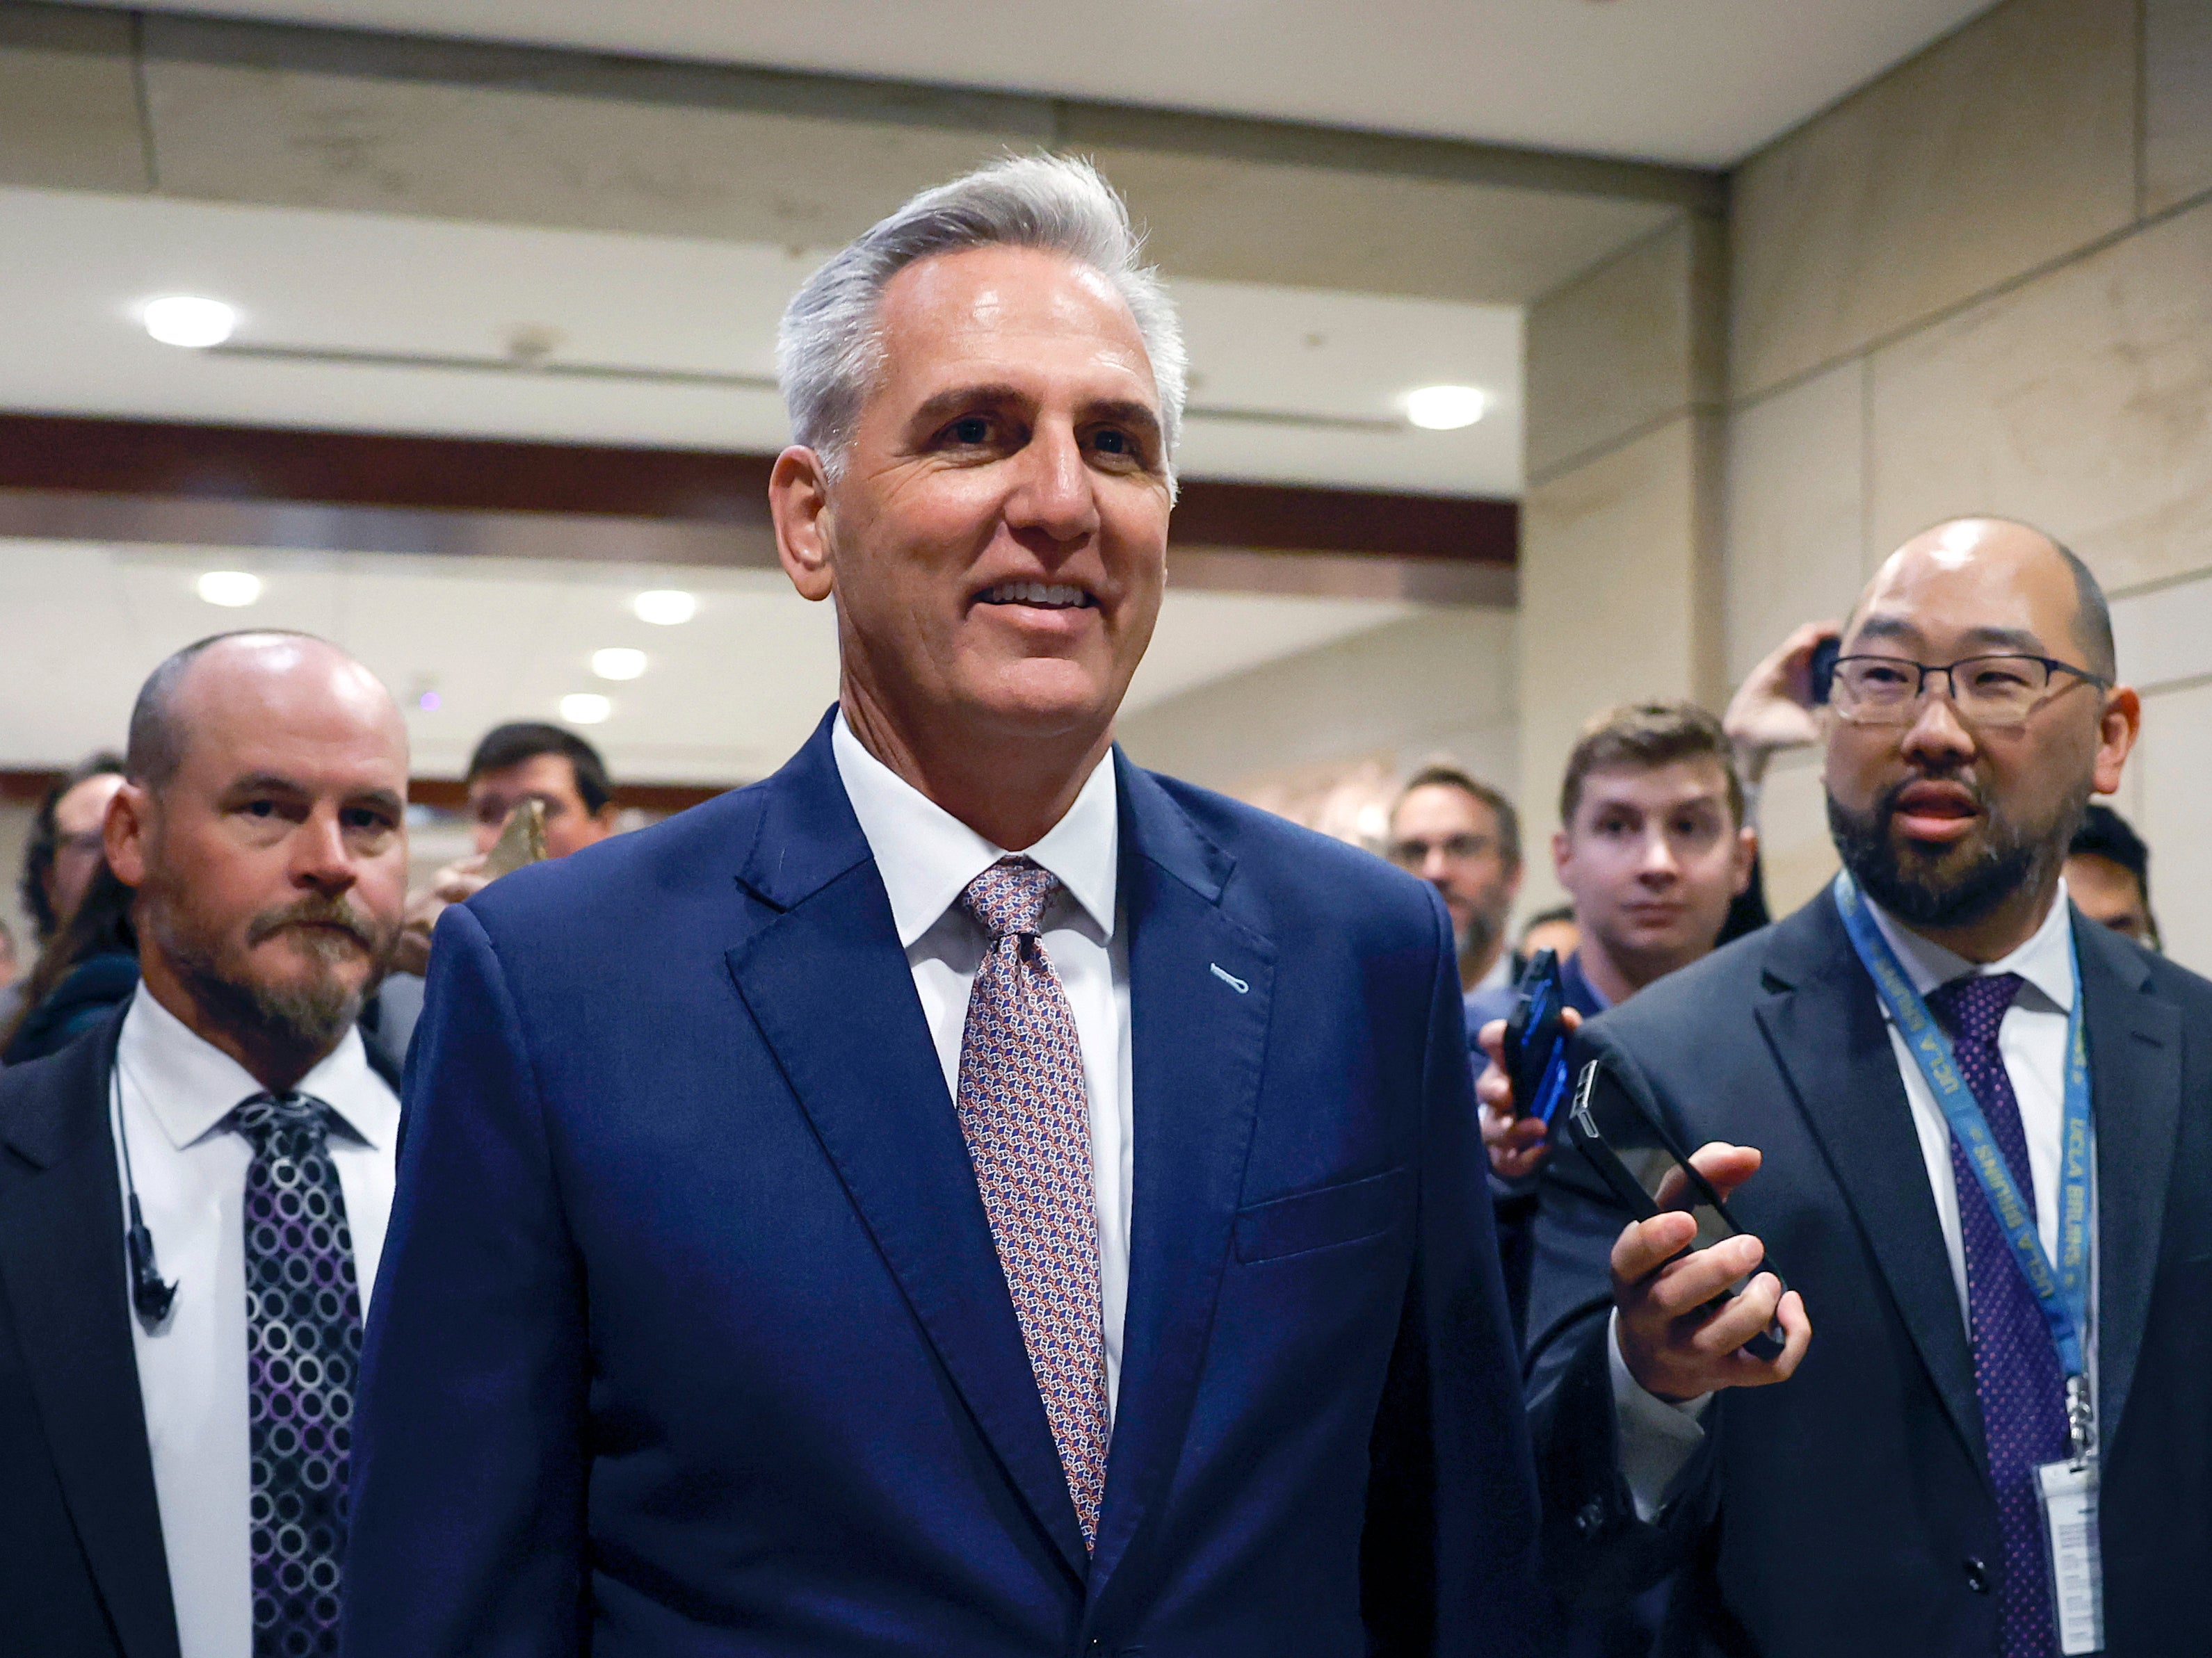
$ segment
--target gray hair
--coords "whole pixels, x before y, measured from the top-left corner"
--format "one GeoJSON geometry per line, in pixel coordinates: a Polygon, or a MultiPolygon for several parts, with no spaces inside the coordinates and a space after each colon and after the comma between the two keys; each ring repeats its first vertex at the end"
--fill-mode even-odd
{"type": "Polygon", "coordinates": [[[805,283],[786,308],[778,332],[777,373],[796,443],[817,451],[833,479],[841,472],[858,414],[884,360],[878,320],[881,294],[899,270],[929,257],[980,247],[1011,245],[1058,252],[1094,270],[1113,284],[1133,314],[1149,356],[1160,408],[1164,458],[1171,476],[1186,396],[1187,361],[1179,319],[1158,271],[1140,263],[1141,239],[1132,229],[1124,203],[1090,161],[1048,154],[1007,158],[917,195],[832,257],[805,283]]]}

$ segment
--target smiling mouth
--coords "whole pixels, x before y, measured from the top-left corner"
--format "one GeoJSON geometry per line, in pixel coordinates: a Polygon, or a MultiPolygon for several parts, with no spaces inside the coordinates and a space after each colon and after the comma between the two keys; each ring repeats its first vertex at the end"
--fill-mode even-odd
{"type": "Polygon", "coordinates": [[[977,596],[977,603],[995,605],[1013,605],[1050,610],[1097,608],[1097,599],[1084,589],[1071,585],[1011,580],[985,590],[977,596]]]}

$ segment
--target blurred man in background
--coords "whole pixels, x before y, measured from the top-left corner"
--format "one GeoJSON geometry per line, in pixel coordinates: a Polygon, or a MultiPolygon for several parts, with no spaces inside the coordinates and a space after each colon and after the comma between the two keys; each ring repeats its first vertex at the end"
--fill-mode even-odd
{"type": "Polygon", "coordinates": [[[1582,932],[1571,903],[1548,908],[1529,917],[1523,926],[1516,949],[1524,963],[1533,961],[1540,951],[1550,949],[1561,962],[1572,956],[1579,947],[1582,932]]]}
{"type": "Polygon", "coordinates": [[[494,728],[479,741],[466,769],[467,808],[477,851],[442,868],[427,886],[411,894],[393,973],[363,1022],[374,1042],[403,1061],[422,1009],[431,939],[438,918],[450,904],[465,902],[489,884],[483,864],[516,808],[533,800],[543,809],[547,857],[561,859],[613,834],[618,811],[605,762],[593,745],[563,727],[543,722],[514,722],[494,728]]]}
{"type": "Polygon", "coordinates": [[[1454,926],[1463,992],[1510,985],[1519,963],[1507,946],[1506,923],[1522,878],[1518,816],[1504,794],[1449,765],[1432,765],[1415,774],[1401,794],[1390,815],[1388,848],[1391,861],[1433,884],[1443,897],[1454,926]]]}
{"type": "Polygon", "coordinates": [[[2065,867],[2068,890],[2076,907],[2092,920],[2155,950],[2163,949],[2148,892],[2148,848],[2130,824],[2110,807],[2093,803],[2088,806],[2070,845],[2065,867]]]}
{"type": "MultiPolygon", "coordinates": [[[[18,889],[22,908],[32,922],[37,950],[41,953],[72,916],[100,862],[102,823],[108,802],[122,783],[123,758],[104,750],[82,761],[43,797],[26,847],[18,889]]],[[[11,981],[0,984],[0,1031],[13,1028],[22,1011],[23,987],[11,981]]]]}
{"type": "Polygon", "coordinates": [[[301,635],[254,631],[204,641],[165,660],[142,689],[131,723],[128,774],[106,818],[105,865],[136,896],[141,981],[125,1008],[61,1053],[0,1075],[0,1649],[76,1658],[333,1654],[346,1521],[349,1438],[362,1330],[392,1197],[399,1100],[355,1027],[396,942],[405,896],[407,738],[398,708],[368,671],[327,643],[301,635]]]}

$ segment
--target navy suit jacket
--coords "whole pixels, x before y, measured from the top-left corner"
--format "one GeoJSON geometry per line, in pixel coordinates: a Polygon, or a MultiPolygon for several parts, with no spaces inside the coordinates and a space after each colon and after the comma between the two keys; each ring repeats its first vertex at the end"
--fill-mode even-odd
{"type": "MultiPolygon", "coordinates": [[[[1576,1153],[1547,1163],[1530,1314],[1532,1410],[1544,1491],[1548,1567],[1565,1592],[1591,1604],[1682,1567],[1662,1651],[1789,1658],[1984,1655],[1995,1651],[2001,1545],[1969,1344],[1909,1103],[1874,988],[1826,892],[1792,916],[1651,986],[1584,1028],[1576,1060],[1607,1054],[1694,1146],[1717,1139],[1759,1147],[1765,1162],[1729,1206],[1804,1299],[1814,1334],[1802,1367],[1787,1383],[1720,1393],[1703,1417],[1706,1436],[1654,1525],[1640,1524],[1619,1472],[1607,1357],[1608,1252],[1627,1218],[1576,1153]]],[[[2097,1172],[2097,1331],[2107,1652],[2132,1658],[2203,1655],[2212,1643],[2212,985],[2076,914],[2074,918],[2091,1069],[2097,1172]]]]}
{"type": "Polygon", "coordinates": [[[1125,1359],[1096,1557],[1087,1558],[948,1094],[875,865],[836,774],[825,724],[782,773],[653,828],[504,879],[442,920],[410,1072],[399,1187],[370,1327],[359,1424],[345,1649],[351,1658],[521,1654],[1183,1655],[1525,1652],[1534,1499],[1514,1357],[1481,1191],[1451,937],[1434,895],[1376,859],[1116,759],[1133,1051],[1134,1198],[1125,1359]]]}

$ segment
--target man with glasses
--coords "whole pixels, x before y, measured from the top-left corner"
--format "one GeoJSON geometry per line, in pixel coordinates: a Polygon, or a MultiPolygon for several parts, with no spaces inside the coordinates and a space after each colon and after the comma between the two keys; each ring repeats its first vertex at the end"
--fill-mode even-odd
{"type": "Polygon", "coordinates": [[[1521,966],[1507,946],[1506,921],[1520,886],[1522,872],[1517,815],[1505,796],[1453,766],[1427,766],[1408,782],[1390,813],[1388,850],[1392,861],[1435,886],[1451,916],[1463,992],[1509,987],[1521,966]]]}
{"type": "MultiPolygon", "coordinates": [[[[2140,724],[2136,694],[2118,683],[2109,618],[2098,583],[2074,555],[2025,525],[1979,518],[1936,525],[1884,563],[1844,628],[1820,723],[1832,830],[1844,870],[1798,913],[1655,986],[1582,1031],[1577,1059],[1603,1058],[1724,1193],[1746,1233],[1689,1253],[1696,1224],[1679,1212],[1632,1221],[1574,1155],[1551,1160],[1537,1223],[1530,1388],[1553,1573],[1569,1598],[1599,1604],[1681,1569],[1662,1651],[1809,1658],[1884,1652],[2023,1658],[2201,1652],[2212,1618],[2212,986],[2084,918],[2069,904],[2062,866],[2091,793],[2115,789],[2140,724]],[[1779,1356],[1759,1357],[1745,1343],[1777,1327],[1779,1356]]],[[[1493,1071],[1485,1098],[1510,1096],[1493,1071]]]]}

